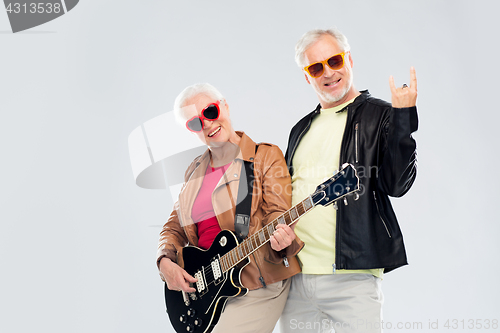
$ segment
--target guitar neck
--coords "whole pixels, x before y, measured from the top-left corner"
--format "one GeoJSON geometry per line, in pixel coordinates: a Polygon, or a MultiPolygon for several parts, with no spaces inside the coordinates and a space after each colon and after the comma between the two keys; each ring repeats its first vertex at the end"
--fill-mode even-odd
{"type": "Polygon", "coordinates": [[[315,204],[311,195],[308,197],[266,225],[256,233],[249,236],[239,245],[221,257],[220,261],[222,270],[226,272],[235,266],[254,252],[270,240],[270,237],[276,229],[277,224],[282,224],[291,225],[298,221],[299,218],[314,208],[315,204]]]}

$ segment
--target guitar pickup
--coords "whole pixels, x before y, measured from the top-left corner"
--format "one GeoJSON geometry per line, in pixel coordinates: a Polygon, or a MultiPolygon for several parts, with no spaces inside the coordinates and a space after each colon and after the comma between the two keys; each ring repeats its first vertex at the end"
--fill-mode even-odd
{"type": "Polygon", "coordinates": [[[217,258],[213,258],[215,259],[211,261],[211,266],[214,278],[215,284],[217,284],[221,282],[222,273],[221,270],[219,261],[217,258]]]}
{"type": "Polygon", "coordinates": [[[201,271],[197,271],[194,276],[197,280],[196,284],[196,288],[199,294],[202,295],[206,292],[206,286],[203,274],[201,271]]]}

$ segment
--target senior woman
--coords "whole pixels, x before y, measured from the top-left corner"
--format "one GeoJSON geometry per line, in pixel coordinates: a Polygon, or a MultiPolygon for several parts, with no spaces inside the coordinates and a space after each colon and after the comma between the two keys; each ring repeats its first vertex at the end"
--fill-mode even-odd
{"type": "MultiPolygon", "coordinates": [[[[244,133],[235,131],[231,124],[229,106],[219,91],[209,84],[197,84],[188,87],[176,98],[174,108],[177,118],[182,120],[189,131],[193,132],[208,148],[205,153],[194,160],[185,173],[185,182],[171,215],[160,233],[157,261],[161,276],[170,290],[195,291],[189,284],[198,281],[177,264],[178,255],[187,244],[208,249],[219,231],[226,229],[235,231],[235,204],[237,200],[239,184],[247,185],[247,178],[242,174],[240,181],[235,181],[242,170],[243,161],[253,162],[254,177],[248,236],[252,235],[291,207],[290,176],[281,151],[277,146],[265,143],[257,144],[244,133]]],[[[272,332],[285,304],[290,286],[289,278],[301,271],[295,255],[304,246],[287,224],[279,224],[268,242],[249,257],[250,263],[242,269],[241,278],[242,285],[250,290],[246,296],[229,299],[214,332],[272,332]]]]}

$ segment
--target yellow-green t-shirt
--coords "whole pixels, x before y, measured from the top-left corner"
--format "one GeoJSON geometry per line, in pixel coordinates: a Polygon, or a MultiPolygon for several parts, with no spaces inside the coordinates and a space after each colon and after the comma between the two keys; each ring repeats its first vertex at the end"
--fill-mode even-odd
{"type": "MultiPolygon", "coordinates": [[[[341,143],[347,119],[347,111],[339,112],[355,100],[353,99],[343,104],[329,109],[321,109],[321,113],[313,119],[309,131],[305,134],[295,152],[293,162],[294,173],[292,177],[292,206],[297,204],[311,194],[319,184],[334,174],[339,165],[341,143]]],[[[336,213],[332,204],[326,207],[319,205],[301,218],[294,229],[298,237],[306,244],[298,254],[304,274],[317,274],[368,273],[378,277],[382,277],[383,269],[358,270],[334,270],[335,256],[336,213]]]]}

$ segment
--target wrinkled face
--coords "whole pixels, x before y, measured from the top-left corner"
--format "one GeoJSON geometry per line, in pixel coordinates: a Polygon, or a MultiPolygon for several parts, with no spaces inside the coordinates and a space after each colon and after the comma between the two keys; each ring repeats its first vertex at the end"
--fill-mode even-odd
{"type": "MultiPolygon", "coordinates": [[[[234,131],[232,128],[231,121],[229,115],[229,109],[225,99],[219,101],[219,107],[220,113],[218,119],[211,121],[203,118],[204,129],[199,132],[194,132],[203,143],[210,147],[220,147],[229,141],[229,139],[234,131]]],[[[185,101],[183,109],[184,121],[190,120],[193,116],[201,116],[202,110],[206,108],[209,104],[218,102],[215,98],[201,94],[185,101]]]]}
{"type": "MultiPolygon", "coordinates": [[[[329,67],[325,66],[323,74],[317,78],[313,78],[306,73],[305,74],[307,82],[310,83],[317,94],[321,104],[322,108],[330,108],[341,104],[348,101],[356,96],[357,92],[352,83],[352,66],[353,64],[350,52],[346,52],[345,57],[345,64],[340,70],[333,70],[329,67]]],[[[339,47],[335,38],[329,35],[324,35],[318,41],[308,48],[304,54],[305,61],[305,65],[308,65],[325,60],[344,51],[339,47]]]]}

